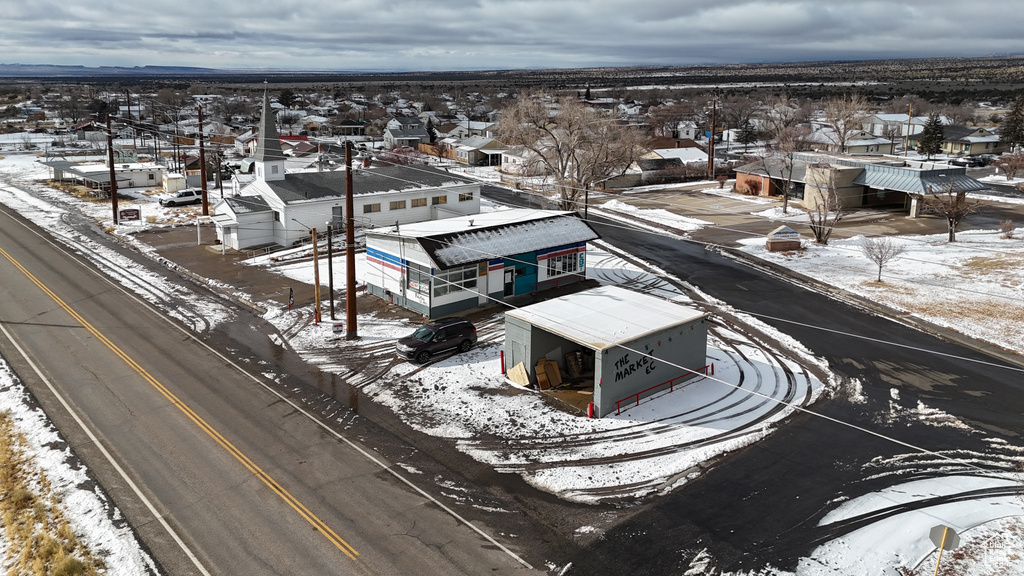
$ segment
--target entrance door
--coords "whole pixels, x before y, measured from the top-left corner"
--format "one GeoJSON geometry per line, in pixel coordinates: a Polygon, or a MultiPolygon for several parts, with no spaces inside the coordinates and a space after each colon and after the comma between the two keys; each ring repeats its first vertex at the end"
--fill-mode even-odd
{"type": "Polygon", "coordinates": [[[504,268],[504,296],[510,296],[514,295],[514,286],[515,268],[504,268]]]}

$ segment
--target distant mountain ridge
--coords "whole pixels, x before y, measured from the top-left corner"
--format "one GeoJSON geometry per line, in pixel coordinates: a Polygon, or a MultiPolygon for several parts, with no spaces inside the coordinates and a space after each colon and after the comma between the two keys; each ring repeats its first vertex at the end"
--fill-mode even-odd
{"type": "Polygon", "coordinates": [[[250,74],[258,70],[228,70],[194,67],[172,66],[140,66],[130,67],[108,66],[91,67],[76,65],[0,64],[0,76],[9,77],[68,77],[91,76],[196,76],[238,74],[250,74]]]}

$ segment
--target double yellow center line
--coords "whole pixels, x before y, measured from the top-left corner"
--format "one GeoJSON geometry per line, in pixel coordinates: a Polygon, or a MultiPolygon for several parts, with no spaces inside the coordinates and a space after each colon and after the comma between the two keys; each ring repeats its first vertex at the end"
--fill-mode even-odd
{"type": "Polygon", "coordinates": [[[140,365],[95,328],[2,248],[0,253],[57,304],[93,335],[125,362],[162,395],[182,412],[200,428],[258,478],[333,544],[351,559],[355,560],[358,555],[357,551],[250,459],[202,418],[151,375],[140,365]]]}

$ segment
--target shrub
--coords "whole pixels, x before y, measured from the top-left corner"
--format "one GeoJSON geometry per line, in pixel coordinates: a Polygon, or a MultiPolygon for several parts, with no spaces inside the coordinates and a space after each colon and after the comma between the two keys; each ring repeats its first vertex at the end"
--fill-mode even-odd
{"type": "Polygon", "coordinates": [[[1014,225],[1011,220],[1004,220],[999,222],[999,229],[1001,233],[1001,239],[1013,239],[1014,225]]]}

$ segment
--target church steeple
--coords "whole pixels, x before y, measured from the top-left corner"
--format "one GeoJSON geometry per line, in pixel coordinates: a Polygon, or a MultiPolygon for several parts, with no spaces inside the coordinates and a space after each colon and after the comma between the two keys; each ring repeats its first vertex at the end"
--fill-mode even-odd
{"type": "Polygon", "coordinates": [[[269,94],[265,88],[263,103],[262,114],[258,132],[257,148],[254,158],[256,165],[256,177],[268,181],[285,180],[284,162],[285,157],[281,148],[279,134],[276,128],[275,118],[276,114],[270,106],[269,94]]]}

